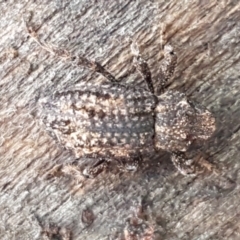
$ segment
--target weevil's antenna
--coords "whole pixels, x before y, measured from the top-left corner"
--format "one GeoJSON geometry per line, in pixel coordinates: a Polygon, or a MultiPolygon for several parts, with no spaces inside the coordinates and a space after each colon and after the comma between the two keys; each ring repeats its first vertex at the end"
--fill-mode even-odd
{"type": "Polygon", "coordinates": [[[112,82],[117,82],[119,81],[99,63],[93,60],[90,60],[82,56],[72,56],[68,51],[62,50],[57,50],[44,43],[42,43],[39,39],[37,34],[32,28],[28,26],[26,22],[23,20],[25,24],[28,34],[39,46],[52,54],[66,61],[72,62],[71,63],[75,66],[79,67],[81,66],[86,67],[94,71],[95,72],[99,73],[112,82]]]}

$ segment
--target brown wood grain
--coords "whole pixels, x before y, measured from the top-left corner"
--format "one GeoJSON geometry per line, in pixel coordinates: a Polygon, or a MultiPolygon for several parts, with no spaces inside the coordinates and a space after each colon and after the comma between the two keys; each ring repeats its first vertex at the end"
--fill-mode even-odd
{"type": "Polygon", "coordinates": [[[127,220],[141,203],[146,214],[145,221],[155,230],[155,239],[197,240],[240,239],[240,204],[239,174],[240,140],[240,60],[240,1],[175,1],[143,1],[84,1],[34,1],[0,1],[0,136],[0,239],[41,239],[42,227],[50,223],[72,230],[72,239],[119,239],[124,230],[127,220]],[[150,64],[153,77],[156,79],[159,62],[162,58],[161,51],[162,45],[167,42],[172,44],[178,54],[178,64],[175,75],[167,87],[183,91],[192,99],[203,104],[213,112],[217,121],[217,130],[213,137],[200,147],[208,160],[223,170],[219,177],[212,174],[191,178],[180,175],[173,166],[166,152],[148,156],[144,159],[147,164],[143,169],[132,175],[115,172],[105,173],[94,180],[77,181],[69,176],[48,177],[48,173],[58,164],[70,162],[73,158],[72,154],[58,146],[39,123],[38,108],[38,97],[48,95],[59,89],[64,89],[84,80],[95,81],[104,80],[100,76],[84,68],[78,69],[46,52],[28,36],[23,19],[36,31],[40,39],[54,47],[64,49],[74,54],[81,54],[102,63],[114,75],[118,77],[129,75],[122,82],[138,85],[144,84],[141,78],[132,65],[132,55],[130,47],[132,41],[137,43],[143,56],[150,64]],[[88,210],[91,214],[91,224],[85,224],[81,215],[88,210]]]}

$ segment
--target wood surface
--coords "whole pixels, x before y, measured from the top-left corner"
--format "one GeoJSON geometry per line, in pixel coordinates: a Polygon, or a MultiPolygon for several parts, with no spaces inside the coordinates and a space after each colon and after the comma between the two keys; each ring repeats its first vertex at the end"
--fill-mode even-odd
{"type": "Polygon", "coordinates": [[[15,239],[33,240],[42,238],[42,232],[51,224],[70,231],[72,240],[87,239],[122,239],[127,219],[135,214],[136,209],[143,209],[145,217],[143,221],[155,231],[153,239],[190,240],[200,240],[240,239],[240,190],[239,186],[240,116],[240,2],[235,0],[205,1],[186,1],[168,0],[108,1],[67,0],[17,1],[0,1],[0,159],[0,239],[6,240],[15,239]],[[165,43],[171,43],[178,55],[178,64],[174,78],[169,83],[167,88],[185,92],[189,98],[202,104],[212,111],[217,120],[217,130],[210,140],[199,147],[208,161],[216,165],[222,172],[217,175],[212,173],[204,174],[194,178],[181,176],[173,166],[167,153],[151,154],[145,157],[143,167],[136,174],[122,173],[115,171],[104,173],[94,180],[77,180],[69,174],[60,175],[53,171],[59,164],[72,162],[74,156],[56,144],[39,122],[39,97],[53,94],[56,90],[65,89],[82,81],[104,81],[102,77],[85,68],[77,68],[47,52],[30,38],[24,22],[36,31],[40,39],[55,48],[68,51],[74,55],[80,54],[100,62],[116,77],[129,76],[123,79],[123,83],[145,86],[144,82],[133,66],[132,62],[131,43],[136,42],[142,55],[150,65],[153,77],[156,79],[160,62],[162,58],[161,49],[165,43]],[[90,220],[83,218],[88,211],[90,220]]]}

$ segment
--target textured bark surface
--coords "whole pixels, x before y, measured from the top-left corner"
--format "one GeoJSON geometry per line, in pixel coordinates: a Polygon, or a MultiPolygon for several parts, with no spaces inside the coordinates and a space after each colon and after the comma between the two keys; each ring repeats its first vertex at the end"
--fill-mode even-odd
{"type": "Polygon", "coordinates": [[[72,239],[119,239],[126,225],[126,221],[141,204],[145,210],[145,222],[155,230],[155,239],[215,239],[240,239],[240,226],[239,150],[240,141],[240,73],[240,5],[238,1],[179,1],[175,0],[167,1],[103,1],[52,1],[0,1],[0,8],[0,99],[0,188],[0,239],[40,239],[42,227],[50,223],[70,229],[72,233],[72,239]],[[169,42],[174,46],[179,58],[176,74],[167,87],[186,92],[188,97],[203,104],[213,112],[217,121],[217,131],[209,141],[200,147],[209,161],[221,168],[225,177],[212,174],[191,178],[184,177],[177,172],[166,153],[151,154],[144,159],[146,163],[143,169],[132,175],[125,173],[104,173],[94,180],[78,182],[69,176],[48,177],[48,173],[58,164],[69,162],[74,158],[72,154],[58,146],[39,124],[37,110],[39,96],[51,94],[58,89],[64,89],[84,80],[97,81],[104,80],[100,76],[84,68],[76,68],[48,53],[28,37],[23,18],[36,30],[40,39],[57,48],[65,49],[76,55],[81,54],[102,63],[114,76],[130,75],[124,81],[130,84],[145,84],[133,67],[130,47],[132,40],[137,43],[144,58],[150,63],[152,74],[156,78],[159,62],[162,58],[161,53],[162,44],[169,42]],[[228,176],[235,184],[225,180],[228,176]]]}

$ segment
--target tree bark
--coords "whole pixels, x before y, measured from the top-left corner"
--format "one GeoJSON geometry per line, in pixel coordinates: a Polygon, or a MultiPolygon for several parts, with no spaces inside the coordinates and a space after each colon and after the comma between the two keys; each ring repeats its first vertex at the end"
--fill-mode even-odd
{"type": "Polygon", "coordinates": [[[0,118],[0,185],[1,189],[0,196],[0,239],[41,239],[41,232],[50,224],[69,229],[73,239],[121,239],[126,233],[127,219],[140,211],[144,211],[141,221],[154,230],[154,239],[200,239],[204,240],[217,239],[239,239],[240,231],[239,183],[240,103],[240,60],[240,3],[236,1],[179,1],[175,0],[165,1],[102,1],[56,1],[14,1],[1,1],[0,42],[0,89],[1,93],[0,118]],[[156,155],[147,156],[144,160],[145,165],[137,173],[131,174],[114,171],[104,173],[95,179],[78,182],[69,175],[57,175],[49,176],[58,165],[69,162],[75,157],[57,144],[39,123],[38,97],[52,95],[56,90],[65,89],[84,80],[95,81],[104,81],[99,75],[84,68],[77,68],[45,51],[29,37],[24,21],[36,31],[40,39],[51,47],[68,51],[75,55],[80,54],[100,62],[117,78],[127,75],[122,83],[145,86],[141,76],[136,72],[132,64],[131,42],[135,42],[139,47],[142,56],[150,63],[153,79],[157,79],[158,67],[162,58],[161,51],[164,44],[171,43],[178,55],[178,64],[175,75],[166,88],[185,92],[190,99],[199,102],[213,112],[217,122],[217,129],[213,137],[199,148],[206,154],[208,160],[223,170],[218,176],[212,174],[191,178],[180,175],[173,166],[167,153],[161,152],[156,155]]]}

